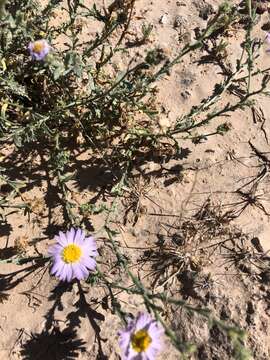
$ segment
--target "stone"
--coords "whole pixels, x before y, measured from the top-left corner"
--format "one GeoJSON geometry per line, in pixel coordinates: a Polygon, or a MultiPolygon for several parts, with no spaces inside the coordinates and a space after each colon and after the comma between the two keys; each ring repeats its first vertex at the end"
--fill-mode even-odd
{"type": "Polygon", "coordinates": [[[163,14],[160,18],[159,21],[160,24],[167,25],[169,23],[169,19],[167,14],[163,14]]]}

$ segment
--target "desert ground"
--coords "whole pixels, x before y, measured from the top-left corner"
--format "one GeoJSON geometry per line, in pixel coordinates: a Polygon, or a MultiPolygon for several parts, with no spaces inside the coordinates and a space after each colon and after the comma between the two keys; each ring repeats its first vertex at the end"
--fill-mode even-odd
{"type": "MultiPolygon", "coordinates": [[[[169,144],[165,151],[142,160],[142,154],[135,158],[125,190],[114,205],[115,196],[110,192],[115,184],[112,172],[113,165],[93,160],[93,151],[74,151],[72,170],[77,175],[68,182],[68,200],[74,204],[73,211],[78,212],[81,204],[94,204],[91,212],[83,214],[87,220],[85,230],[94,236],[97,242],[99,255],[97,259],[99,266],[111,281],[120,278],[129,286],[131,281],[122,271],[102,229],[108,216],[105,207],[116,206],[116,210],[110,219],[120,251],[128,260],[129,267],[149,290],[185,301],[190,306],[209,309],[212,316],[245,331],[243,343],[253,360],[270,360],[270,221],[270,172],[270,116],[269,97],[258,93],[250,106],[219,116],[192,133],[193,137],[183,136],[177,140],[181,150],[178,156],[171,155],[169,144]],[[217,127],[225,122],[228,129],[225,133],[216,133],[217,127]]],[[[63,283],[50,275],[50,263],[40,261],[15,264],[18,248],[23,257],[35,257],[47,253],[48,246],[54,242],[54,236],[66,223],[55,180],[46,168],[46,160],[38,155],[28,157],[9,142],[0,149],[1,171],[13,181],[21,184],[19,190],[10,197],[9,207],[0,207],[0,213],[5,219],[0,225],[0,360],[121,359],[117,333],[122,324],[112,304],[114,299],[102,281],[63,283]],[[27,213],[17,205],[29,203],[32,211],[27,213]]],[[[211,51],[218,44],[212,39],[213,48],[196,50],[185,57],[157,82],[156,100],[162,110],[155,126],[160,132],[173,127],[177,120],[212,94],[216,84],[223,80],[225,70],[234,71],[241,53],[246,31],[243,24],[236,24],[221,34],[228,45],[217,62],[211,51]]],[[[189,0],[185,1],[163,0],[136,0],[125,43],[129,57],[142,58],[150,47],[159,47],[166,59],[175,57],[184,45],[195,40],[197,29],[205,28],[208,21],[217,13],[222,0],[189,0]],[[141,37],[141,27],[144,22],[153,26],[148,42],[137,45],[135,40],[141,37]]],[[[197,347],[185,358],[197,360],[222,360],[233,359],[235,355],[231,339],[215,324],[211,327],[207,318],[181,307],[163,303],[161,316],[181,341],[191,343],[197,347]]],[[[266,69],[270,64],[270,55],[267,51],[266,30],[269,19],[269,11],[263,11],[257,18],[251,37],[262,43],[254,68],[266,69]]],[[[126,291],[114,290],[118,302],[131,314],[145,307],[140,296],[126,291]]],[[[180,359],[181,355],[173,346],[167,335],[159,359],[180,359]]],[[[239,89],[225,91],[219,104],[223,106],[242,96],[239,89]]],[[[82,31],[82,39],[90,39],[99,29],[99,24],[89,22],[82,31]]],[[[56,53],[64,50],[66,39],[62,35],[52,43],[56,53]]],[[[52,26],[64,22],[65,12],[59,11],[51,21],[52,26]]],[[[116,56],[117,67],[124,70],[128,63],[126,56],[116,56]]],[[[11,190],[1,179],[0,200],[11,190]]],[[[254,76],[251,80],[251,89],[257,89],[262,78],[254,76]]],[[[97,8],[108,7],[111,3],[96,0],[97,8]]],[[[84,1],[90,8],[95,1],[84,1]]]]}

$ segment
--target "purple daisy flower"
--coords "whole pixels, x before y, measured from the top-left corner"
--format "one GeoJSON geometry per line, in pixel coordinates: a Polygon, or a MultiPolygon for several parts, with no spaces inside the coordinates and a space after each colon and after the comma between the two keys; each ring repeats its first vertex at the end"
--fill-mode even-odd
{"type": "Polygon", "coordinates": [[[51,269],[51,273],[61,280],[70,282],[72,279],[76,279],[80,280],[88,277],[90,271],[94,271],[96,267],[96,262],[94,258],[98,255],[96,243],[93,237],[85,237],[83,230],[71,228],[67,233],[59,232],[59,235],[54,238],[58,242],[49,248],[48,253],[53,259],[53,264],[51,269]]]}
{"type": "Polygon", "coordinates": [[[164,333],[164,329],[159,325],[157,321],[151,317],[149,313],[138,313],[137,317],[128,321],[127,327],[119,332],[120,339],[119,343],[122,353],[122,360],[154,360],[156,356],[162,347],[161,337],[164,333]]]}
{"type": "Polygon", "coordinates": [[[39,61],[44,59],[50,51],[51,49],[51,47],[45,39],[41,39],[33,42],[30,42],[28,46],[28,49],[32,58],[32,59],[37,60],[39,61]]]}

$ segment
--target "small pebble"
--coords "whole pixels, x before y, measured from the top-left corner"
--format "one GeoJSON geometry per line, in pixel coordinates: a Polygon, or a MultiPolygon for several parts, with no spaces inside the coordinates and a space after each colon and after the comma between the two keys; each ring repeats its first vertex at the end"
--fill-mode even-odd
{"type": "Polygon", "coordinates": [[[165,14],[161,16],[159,20],[159,23],[165,25],[169,23],[169,20],[167,15],[165,14]]]}

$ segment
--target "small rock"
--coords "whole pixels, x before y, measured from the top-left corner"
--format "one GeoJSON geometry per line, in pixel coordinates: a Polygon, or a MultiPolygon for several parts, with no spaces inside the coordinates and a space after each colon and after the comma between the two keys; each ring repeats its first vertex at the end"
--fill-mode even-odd
{"type": "Polygon", "coordinates": [[[140,171],[146,174],[147,173],[157,172],[160,171],[161,167],[160,164],[153,161],[150,161],[146,163],[141,165],[140,167],[140,171]]]}
{"type": "Polygon", "coordinates": [[[161,16],[159,20],[159,23],[165,25],[169,23],[169,20],[167,15],[165,14],[161,16]]]}
{"type": "Polygon", "coordinates": [[[156,172],[160,171],[160,164],[153,161],[149,161],[148,164],[147,170],[152,173],[152,172],[156,172]]]}

